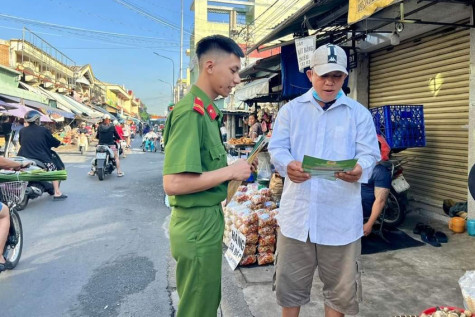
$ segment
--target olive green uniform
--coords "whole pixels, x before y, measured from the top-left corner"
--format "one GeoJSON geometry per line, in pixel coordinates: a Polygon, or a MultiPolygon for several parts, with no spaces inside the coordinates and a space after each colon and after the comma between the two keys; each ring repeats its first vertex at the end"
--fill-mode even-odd
{"type": "MultiPolygon", "coordinates": [[[[177,260],[176,275],[177,288],[180,299],[178,307],[177,317],[194,316],[199,317],[216,316],[221,297],[221,280],[222,242],[224,227],[224,221],[221,203],[226,197],[227,191],[227,182],[201,192],[183,195],[170,196],[169,200],[172,210],[170,225],[170,239],[172,256],[177,260]]],[[[226,154],[219,129],[222,118],[222,114],[205,93],[196,86],[192,86],[191,90],[175,107],[168,117],[164,133],[165,150],[164,175],[183,173],[201,173],[222,168],[227,165],[226,154]]]]}

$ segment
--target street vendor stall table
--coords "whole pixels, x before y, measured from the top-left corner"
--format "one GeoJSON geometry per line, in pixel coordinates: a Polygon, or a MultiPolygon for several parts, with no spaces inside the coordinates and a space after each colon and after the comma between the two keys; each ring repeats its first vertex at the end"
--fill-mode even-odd
{"type": "Polygon", "coordinates": [[[224,143],[228,153],[232,155],[232,152],[235,152],[240,159],[241,157],[241,156],[245,154],[246,156],[252,151],[252,147],[256,144],[255,143],[247,144],[230,144],[226,142],[227,143],[224,143]]]}

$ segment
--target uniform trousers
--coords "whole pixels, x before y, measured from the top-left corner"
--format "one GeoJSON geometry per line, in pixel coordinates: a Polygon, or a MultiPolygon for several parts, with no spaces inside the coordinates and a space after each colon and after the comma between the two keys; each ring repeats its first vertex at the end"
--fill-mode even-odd
{"type": "Polygon", "coordinates": [[[177,261],[176,272],[177,291],[180,298],[176,317],[216,317],[221,297],[221,275],[222,253],[222,243],[224,228],[224,219],[221,204],[210,207],[199,207],[187,208],[173,207],[169,226],[172,257],[177,261]]]}

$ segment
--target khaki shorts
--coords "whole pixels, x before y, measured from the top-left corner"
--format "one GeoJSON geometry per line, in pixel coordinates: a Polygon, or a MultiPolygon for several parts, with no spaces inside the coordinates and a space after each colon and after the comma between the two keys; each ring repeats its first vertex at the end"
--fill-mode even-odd
{"type": "Polygon", "coordinates": [[[297,307],[307,304],[310,300],[310,295],[314,273],[317,266],[320,279],[323,283],[323,293],[325,305],[341,313],[348,315],[356,315],[359,310],[359,303],[362,299],[360,254],[361,256],[361,239],[344,246],[330,246],[311,243],[308,239],[306,243],[283,236],[278,230],[277,248],[275,262],[274,285],[278,304],[283,307],[297,307]]]}

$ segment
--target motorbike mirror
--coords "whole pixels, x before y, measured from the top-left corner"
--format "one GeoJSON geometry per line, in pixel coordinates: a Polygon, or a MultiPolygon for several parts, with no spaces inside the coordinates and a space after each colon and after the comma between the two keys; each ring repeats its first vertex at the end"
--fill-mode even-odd
{"type": "Polygon", "coordinates": [[[468,185],[471,196],[475,199],[475,164],[474,164],[471,169],[469,174],[468,181],[468,185]]]}

